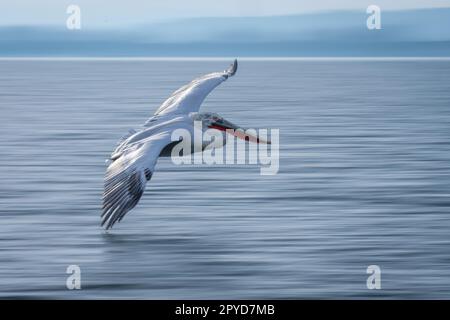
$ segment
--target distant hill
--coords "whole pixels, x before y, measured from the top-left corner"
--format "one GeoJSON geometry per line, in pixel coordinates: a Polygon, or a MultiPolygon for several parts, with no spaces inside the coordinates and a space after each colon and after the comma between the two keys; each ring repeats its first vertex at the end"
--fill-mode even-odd
{"type": "Polygon", "coordinates": [[[349,11],[338,11],[299,15],[258,17],[192,18],[131,27],[121,30],[108,29],[98,30],[84,29],[73,31],[65,29],[65,25],[41,27],[29,26],[0,27],[0,56],[170,56],[306,56],[450,56],[450,9],[423,9],[417,10],[382,12],[382,30],[367,30],[366,25],[367,14],[363,12],[349,11]]]}

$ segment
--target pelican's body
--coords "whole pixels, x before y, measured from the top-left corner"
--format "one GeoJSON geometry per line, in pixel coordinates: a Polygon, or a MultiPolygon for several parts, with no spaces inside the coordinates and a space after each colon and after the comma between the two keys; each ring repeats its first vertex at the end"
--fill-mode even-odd
{"type": "Polygon", "coordinates": [[[102,225],[109,229],[137,204],[143,193],[147,182],[151,179],[157,160],[159,156],[170,156],[171,148],[179,141],[171,141],[172,133],[178,129],[184,129],[189,131],[193,136],[198,129],[202,135],[202,130],[193,124],[200,120],[206,129],[211,128],[223,131],[227,129],[237,129],[239,128],[218,115],[213,113],[199,113],[200,106],[208,94],[221,83],[234,75],[237,69],[237,61],[235,60],[231,67],[227,71],[211,73],[196,79],[176,91],[159,107],[154,116],[148,119],[140,131],[132,131],[118,142],[116,149],[112,152],[109,165],[106,172],[103,199],[102,225]]]}

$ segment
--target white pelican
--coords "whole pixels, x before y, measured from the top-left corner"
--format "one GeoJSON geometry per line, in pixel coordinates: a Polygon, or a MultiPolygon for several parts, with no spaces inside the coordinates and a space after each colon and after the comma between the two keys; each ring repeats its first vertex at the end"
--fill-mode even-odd
{"type": "MultiPolygon", "coordinates": [[[[191,82],[174,92],[157,110],[154,115],[144,124],[143,130],[131,132],[120,140],[110,159],[111,162],[106,171],[104,183],[102,225],[107,229],[111,228],[114,224],[122,219],[126,213],[136,206],[144,191],[147,182],[151,179],[157,160],[159,156],[170,156],[170,151],[179,141],[171,141],[171,133],[178,128],[183,128],[194,134],[194,130],[201,130],[194,126],[194,121],[201,121],[203,130],[211,128],[223,131],[228,129],[239,130],[234,136],[259,143],[259,138],[242,135],[242,129],[214,113],[200,113],[199,108],[206,97],[213,89],[237,72],[237,60],[235,60],[228,70],[208,74],[195,79],[191,82]]],[[[271,142],[261,141],[267,143],[271,142]]]]}

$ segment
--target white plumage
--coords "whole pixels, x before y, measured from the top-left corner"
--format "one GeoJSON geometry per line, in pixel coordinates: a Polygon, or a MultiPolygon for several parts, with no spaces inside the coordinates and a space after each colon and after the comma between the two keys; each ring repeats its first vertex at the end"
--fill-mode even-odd
{"type": "MultiPolygon", "coordinates": [[[[103,200],[102,225],[109,229],[137,204],[144,192],[147,181],[151,179],[157,160],[164,148],[172,143],[171,134],[175,129],[183,128],[191,132],[195,129],[192,115],[198,112],[202,103],[210,92],[229,77],[234,75],[237,69],[236,59],[229,69],[222,72],[211,73],[198,78],[174,92],[158,109],[153,116],[145,124],[141,131],[131,131],[120,140],[116,148],[111,155],[110,163],[105,174],[103,200]]],[[[226,128],[233,128],[229,122],[214,115],[214,119],[219,121],[216,126],[222,125],[226,128]]]]}

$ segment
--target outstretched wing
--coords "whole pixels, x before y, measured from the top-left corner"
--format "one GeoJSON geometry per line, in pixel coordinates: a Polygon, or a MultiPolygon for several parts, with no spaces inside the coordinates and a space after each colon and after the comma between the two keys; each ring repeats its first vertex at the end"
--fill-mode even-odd
{"type": "Polygon", "coordinates": [[[170,132],[161,132],[148,138],[133,144],[122,152],[123,153],[109,165],[106,172],[104,182],[102,225],[108,229],[123,218],[126,213],[136,206],[144,192],[146,182],[150,180],[159,155],[162,149],[171,142],[171,137],[170,132]]]}
{"type": "Polygon", "coordinates": [[[155,116],[171,114],[187,114],[191,112],[198,112],[199,109],[204,100],[210,92],[229,77],[234,75],[237,70],[237,59],[233,63],[229,69],[222,72],[211,73],[195,79],[188,84],[175,91],[158,109],[155,113],[155,116]]]}

